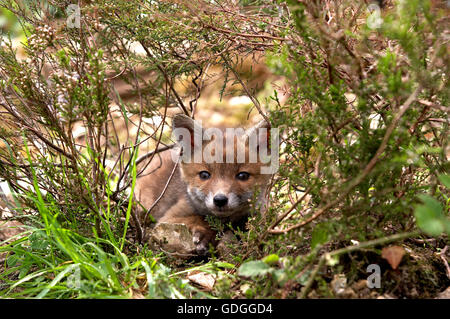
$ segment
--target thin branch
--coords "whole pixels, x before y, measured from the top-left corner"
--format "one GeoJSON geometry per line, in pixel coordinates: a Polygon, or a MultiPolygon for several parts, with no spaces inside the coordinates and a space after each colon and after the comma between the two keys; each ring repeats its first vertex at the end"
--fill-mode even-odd
{"type": "Polygon", "coordinates": [[[446,258],[446,252],[448,248],[448,246],[445,246],[444,249],[442,249],[439,255],[443,262],[446,268],[446,274],[449,279],[450,279],[450,268],[448,262],[446,258]]]}
{"type": "MultiPolygon", "coordinates": [[[[172,93],[175,97],[178,102],[178,105],[182,110],[185,114],[189,116],[189,113],[184,104],[181,98],[178,93],[175,89],[172,82],[165,71],[159,64],[155,62],[156,67],[158,68],[164,77],[166,81],[166,82],[169,86],[172,93]]],[[[141,40],[140,42],[139,42],[149,58],[151,58],[154,60],[153,56],[146,46],[144,44],[141,40]]]]}
{"type": "MultiPolygon", "coordinates": [[[[270,232],[272,230],[294,210],[305,198],[308,195],[312,188],[310,186],[304,193],[300,199],[296,201],[294,205],[292,205],[290,209],[289,209],[284,213],[280,216],[279,216],[277,220],[270,225],[266,232],[270,232]]],[[[265,235],[261,238],[264,239],[265,235]]]]}
{"type": "MultiPolygon", "coordinates": [[[[148,216],[164,195],[175,173],[178,168],[179,162],[181,157],[179,157],[173,168],[169,177],[163,189],[158,198],[154,201],[152,205],[146,212],[144,216],[143,222],[145,226],[145,220],[146,222],[148,216]]],[[[144,228],[143,237],[144,239],[145,237],[147,228],[144,228]]]]}
{"type": "Polygon", "coordinates": [[[221,56],[226,66],[234,75],[237,81],[240,83],[246,94],[251,100],[254,105],[257,109],[259,113],[270,126],[270,121],[265,113],[263,112],[260,104],[256,97],[252,94],[237,72],[230,64],[230,63],[226,57],[222,54],[221,56]]]}
{"type": "Polygon", "coordinates": [[[143,155],[136,160],[136,165],[138,165],[142,162],[155,154],[168,150],[173,148],[177,144],[169,144],[171,145],[166,145],[154,150],[143,155]]]}
{"type": "Polygon", "coordinates": [[[203,26],[210,29],[214,30],[218,32],[229,34],[233,36],[234,37],[255,38],[267,39],[271,40],[282,41],[286,41],[286,38],[278,37],[270,35],[260,34],[255,34],[241,33],[225,29],[218,28],[212,25],[206,24],[203,25],[203,26]]]}

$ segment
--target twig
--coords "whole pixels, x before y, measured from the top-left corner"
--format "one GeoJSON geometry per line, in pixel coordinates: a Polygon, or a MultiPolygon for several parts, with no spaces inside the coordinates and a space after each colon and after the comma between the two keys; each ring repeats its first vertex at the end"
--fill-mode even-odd
{"type": "Polygon", "coordinates": [[[418,99],[418,101],[419,103],[429,107],[432,107],[436,109],[440,110],[444,112],[448,112],[450,111],[450,107],[446,107],[429,101],[422,99],[418,99]]]}
{"type": "Polygon", "coordinates": [[[300,299],[304,299],[307,295],[311,287],[315,280],[315,278],[319,270],[321,269],[325,262],[325,258],[323,258],[323,254],[322,256],[319,260],[319,262],[314,268],[307,282],[301,292],[300,299]]]}
{"type": "Polygon", "coordinates": [[[246,94],[251,100],[254,105],[257,109],[260,114],[269,125],[270,125],[270,121],[264,112],[262,111],[261,106],[259,102],[256,97],[252,94],[251,93],[239,75],[236,71],[230,64],[227,58],[222,54],[221,56],[226,66],[234,75],[237,81],[240,83],[246,94]]]}
{"type": "MultiPolygon", "coordinates": [[[[10,114],[13,116],[23,125],[30,131],[35,134],[38,138],[48,146],[68,158],[72,160],[75,160],[75,158],[72,154],[68,153],[64,150],[58,146],[54,144],[42,135],[42,133],[38,131],[27,123],[24,118],[17,114],[9,105],[3,104],[2,105],[8,112],[10,114]]],[[[15,95],[27,109],[31,109],[27,103],[17,94],[15,95]]],[[[6,101],[7,101],[6,96],[5,98],[2,93],[2,98],[6,101]]],[[[11,91],[15,92],[14,90],[11,91]]]]}
{"type": "Polygon", "coordinates": [[[270,35],[260,34],[251,34],[235,32],[230,30],[223,29],[215,27],[212,25],[204,24],[203,26],[210,29],[223,33],[230,34],[234,37],[255,38],[267,39],[271,40],[284,41],[286,40],[286,38],[278,37],[270,35]]]}
{"type": "MultiPolygon", "coordinates": [[[[178,105],[185,114],[189,116],[189,113],[184,104],[181,98],[178,93],[175,89],[173,83],[161,65],[155,62],[156,67],[157,67],[164,77],[166,82],[169,86],[172,93],[175,97],[178,102],[178,105]]],[[[144,44],[141,40],[140,42],[139,42],[146,53],[148,57],[154,60],[153,56],[149,50],[144,44]]]]}
{"type": "MultiPolygon", "coordinates": [[[[300,199],[296,201],[294,205],[292,205],[290,209],[289,209],[278,218],[275,222],[270,225],[266,232],[268,232],[278,225],[281,221],[293,211],[305,198],[308,195],[312,188],[310,186],[304,193],[300,199]]],[[[261,239],[264,239],[265,235],[264,237],[261,239]]]]}
{"type": "Polygon", "coordinates": [[[177,144],[169,144],[171,145],[166,145],[161,147],[157,149],[147,153],[143,155],[136,160],[136,165],[138,165],[145,160],[150,157],[157,153],[159,153],[169,149],[172,149],[177,144]]]}
{"type": "MultiPolygon", "coordinates": [[[[154,201],[152,205],[146,212],[144,216],[144,220],[143,221],[145,227],[145,221],[146,221],[149,214],[152,210],[158,203],[164,195],[172,179],[174,174],[176,171],[178,167],[179,163],[181,157],[178,157],[177,161],[174,166],[168,179],[161,193],[158,198],[154,201]]],[[[146,232],[146,228],[144,228],[143,237],[144,238],[145,238],[146,232]]]]}
{"type": "Polygon", "coordinates": [[[311,187],[305,191],[305,192],[299,200],[297,200],[295,204],[291,206],[291,208],[287,210],[287,211],[277,218],[277,220],[272,223],[263,234],[262,234],[257,238],[256,242],[257,243],[252,246],[253,248],[249,250],[242,256],[241,260],[245,260],[256,248],[255,248],[259,243],[265,239],[265,238],[271,231],[275,227],[299,205],[309,193],[311,191],[311,187]]]}

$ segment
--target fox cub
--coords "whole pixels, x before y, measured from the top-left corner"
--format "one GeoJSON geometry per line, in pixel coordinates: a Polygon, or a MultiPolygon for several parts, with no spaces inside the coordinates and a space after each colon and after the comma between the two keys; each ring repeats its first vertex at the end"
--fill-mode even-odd
{"type": "MultiPolygon", "coordinates": [[[[268,136],[268,126],[265,121],[248,130],[238,129],[241,134],[229,134],[229,129],[224,132],[218,129],[208,137],[205,131],[198,122],[184,115],[176,115],[173,119],[173,132],[180,131],[188,134],[177,137],[177,144],[182,147],[175,150],[166,150],[155,156],[136,183],[135,193],[137,199],[146,210],[152,207],[150,213],[157,222],[176,223],[181,223],[186,225],[192,234],[197,255],[205,255],[208,251],[210,243],[214,245],[216,235],[205,220],[205,216],[212,215],[217,217],[224,222],[238,222],[249,215],[249,205],[255,191],[260,188],[261,192],[259,200],[262,205],[265,187],[271,178],[271,174],[263,174],[261,169],[265,164],[251,153],[258,150],[260,144],[267,145],[268,136]],[[249,148],[249,141],[257,144],[256,149],[249,148]],[[259,128],[264,128],[262,135],[258,134],[259,128]],[[223,139],[216,136],[222,134],[223,139]]],[[[143,222],[148,225],[148,220],[143,222]]]]}

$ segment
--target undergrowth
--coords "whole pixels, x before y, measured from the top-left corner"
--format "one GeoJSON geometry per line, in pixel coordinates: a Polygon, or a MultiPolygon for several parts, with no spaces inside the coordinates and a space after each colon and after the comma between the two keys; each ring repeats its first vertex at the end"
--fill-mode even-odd
{"type": "Polygon", "coordinates": [[[437,1],[382,1],[384,7],[369,6],[363,1],[332,0],[314,1],[97,1],[69,8],[69,1],[24,1],[0,0],[0,8],[18,23],[10,30],[24,38],[19,45],[10,35],[3,34],[0,50],[0,181],[11,193],[1,197],[2,213],[23,224],[27,231],[0,243],[0,298],[314,298],[319,297],[374,298],[384,294],[410,298],[433,297],[449,285],[444,261],[450,227],[449,214],[448,109],[449,99],[448,10],[437,1]],[[228,228],[209,220],[222,236],[228,238],[221,255],[214,252],[209,260],[180,261],[148,247],[135,214],[134,185],[141,172],[138,165],[158,159],[158,152],[171,147],[170,119],[175,113],[198,116],[203,93],[210,88],[216,91],[217,109],[223,109],[223,100],[237,94],[246,95],[251,105],[247,115],[264,117],[281,131],[280,168],[272,181],[267,209],[262,215],[256,210],[247,223],[227,235],[228,228]],[[186,276],[196,272],[210,273],[216,281],[213,290],[192,283],[186,276]],[[253,67],[264,63],[276,79],[259,87],[253,67]],[[368,289],[368,265],[380,266],[382,287],[368,289]],[[394,266],[383,257],[383,248],[402,252],[403,262],[394,266]]]}

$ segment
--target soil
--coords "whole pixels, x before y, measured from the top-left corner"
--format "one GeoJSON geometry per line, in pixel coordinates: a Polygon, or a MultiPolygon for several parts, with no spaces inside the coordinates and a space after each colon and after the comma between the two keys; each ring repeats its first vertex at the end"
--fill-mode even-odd
{"type": "MultiPolygon", "coordinates": [[[[349,285],[343,288],[340,294],[334,291],[334,295],[339,298],[368,298],[423,299],[434,298],[445,299],[450,298],[450,270],[444,261],[449,260],[450,255],[448,249],[445,249],[447,242],[444,238],[440,238],[429,243],[415,240],[407,240],[402,245],[406,252],[397,268],[393,269],[387,261],[381,257],[381,252],[372,250],[362,251],[354,253],[350,256],[343,256],[340,261],[340,265],[344,265],[343,273],[349,285]],[[369,289],[366,282],[371,273],[366,271],[369,264],[374,264],[379,266],[381,271],[381,287],[369,289]]],[[[329,277],[330,283],[337,279],[331,275],[329,277]]],[[[331,270],[331,274],[336,273],[331,270]]],[[[331,288],[334,286],[330,284],[331,288]]]]}

